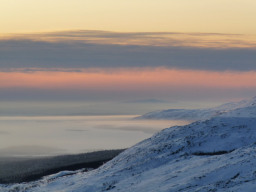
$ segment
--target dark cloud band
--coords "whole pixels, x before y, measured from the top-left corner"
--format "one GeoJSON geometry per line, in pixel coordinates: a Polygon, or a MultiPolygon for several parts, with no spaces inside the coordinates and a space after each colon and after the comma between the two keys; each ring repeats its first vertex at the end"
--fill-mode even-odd
{"type": "MultiPolygon", "coordinates": [[[[33,68],[40,68],[44,70],[55,70],[59,69],[68,70],[95,68],[120,68],[143,67],[161,67],[181,69],[204,70],[213,70],[220,71],[224,70],[245,71],[256,70],[256,47],[238,48],[231,48],[187,46],[191,39],[185,40],[165,37],[168,36],[182,36],[182,33],[118,33],[98,31],[76,31],[70,32],[55,33],[40,35],[36,35],[17,37],[16,39],[0,40],[0,71],[9,70],[16,68],[27,68],[29,72],[33,68]],[[128,43],[133,39],[138,40],[144,39],[147,42],[163,42],[165,39],[169,41],[168,46],[154,46],[158,43],[150,43],[146,45],[132,45],[128,43]],[[44,41],[34,41],[39,38],[52,38],[58,40],[50,42],[44,39],[44,41]],[[97,42],[93,42],[91,38],[102,39],[110,39],[110,41],[97,42]],[[126,45],[119,44],[126,41],[126,45]],[[115,44],[110,44],[112,40],[115,44]]],[[[188,36],[199,37],[210,36],[212,35],[230,38],[236,35],[220,34],[199,34],[184,34],[188,36]]],[[[236,44],[241,43],[237,40],[236,44]]],[[[240,34],[239,38],[243,37],[240,34]]]]}

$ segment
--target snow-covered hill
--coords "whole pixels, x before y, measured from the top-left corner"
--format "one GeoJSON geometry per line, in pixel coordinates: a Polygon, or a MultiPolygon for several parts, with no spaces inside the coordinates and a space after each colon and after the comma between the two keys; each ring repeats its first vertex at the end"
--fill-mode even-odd
{"type": "Polygon", "coordinates": [[[29,191],[94,192],[110,191],[113,192],[121,191],[126,192],[174,192],[179,191],[184,192],[207,191],[239,192],[243,191],[250,192],[255,192],[256,186],[256,105],[252,102],[240,108],[229,109],[222,115],[203,121],[198,121],[186,126],[178,126],[165,129],[148,139],[141,142],[125,151],[101,167],[88,173],[83,173],[82,171],[72,172],[62,172],[58,174],[46,177],[39,181],[28,183],[6,186],[2,186],[2,191],[29,191]]]}
{"type": "Polygon", "coordinates": [[[137,119],[159,119],[180,120],[194,120],[192,121],[200,120],[204,120],[217,116],[222,115],[222,114],[232,110],[248,106],[252,106],[256,104],[256,97],[253,98],[249,100],[244,100],[239,102],[235,102],[227,103],[217,107],[204,109],[172,109],[155,111],[147,113],[141,116],[134,118],[137,119]]]}
{"type": "Polygon", "coordinates": [[[147,113],[141,116],[134,118],[138,120],[143,119],[159,119],[178,120],[183,120],[194,121],[202,119],[206,119],[219,115],[219,111],[217,111],[210,109],[169,109],[167,110],[155,111],[147,113]]]}

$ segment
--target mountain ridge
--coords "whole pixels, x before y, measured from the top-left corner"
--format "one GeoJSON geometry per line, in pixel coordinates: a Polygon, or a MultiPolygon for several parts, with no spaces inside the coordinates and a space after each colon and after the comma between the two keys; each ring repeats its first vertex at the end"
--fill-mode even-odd
{"type": "Polygon", "coordinates": [[[250,106],[256,105],[256,96],[248,100],[244,100],[237,102],[232,102],[226,103],[216,107],[203,109],[175,109],[159,110],[151,112],[149,112],[143,115],[134,118],[138,120],[143,119],[155,119],[176,120],[189,120],[191,121],[204,120],[208,119],[212,117],[219,116],[232,110],[233,110],[250,106]]]}
{"type": "MultiPolygon", "coordinates": [[[[224,113],[206,120],[197,121],[188,125],[171,127],[163,130],[155,134],[151,137],[141,142],[126,150],[112,160],[97,169],[87,173],[77,172],[73,175],[69,175],[64,172],[54,175],[48,176],[41,180],[36,182],[20,184],[5,187],[4,189],[22,191],[68,191],[79,192],[86,191],[101,192],[108,191],[115,192],[119,191],[152,192],[158,191],[165,192],[175,191],[192,192],[196,191],[201,192],[215,191],[236,192],[244,191],[249,192],[254,192],[256,187],[256,105],[252,102],[242,102],[243,107],[228,110],[224,113]]],[[[241,103],[236,104],[241,106],[241,103]]]]}

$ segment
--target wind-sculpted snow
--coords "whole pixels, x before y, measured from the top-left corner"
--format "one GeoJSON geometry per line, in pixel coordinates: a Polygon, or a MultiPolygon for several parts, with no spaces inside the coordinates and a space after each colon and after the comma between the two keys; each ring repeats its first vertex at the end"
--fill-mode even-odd
{"type": "Polygon", "coordinates": [[[59,175],[45,177],[44,179],[35,182],[6,186],[2,186],[2,191],[36,191],[87,192],[99,192],[108,191],[115,192],[119,191],[128,192],[174,192],[179,191],[184,192],[207,191],[239,192],[243,191],[250,192],[255,192],[256,186],[256,105],[250,105],[246,107],[229,111],[225,115],[216,117],[203,121],[198,121],[186,126],[178,126],[165,129],[151,137],[126,150],[115,158],[97,169],[87,173],[79,172],[72,174],[69,172],[65,176],[65,172],[59,175]]]}

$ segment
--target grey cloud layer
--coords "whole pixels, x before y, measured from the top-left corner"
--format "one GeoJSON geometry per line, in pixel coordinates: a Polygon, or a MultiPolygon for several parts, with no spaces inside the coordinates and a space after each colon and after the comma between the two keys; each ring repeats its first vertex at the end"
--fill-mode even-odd
{"type": "Polygon", "coordinates": [[[59,68],[71,69],[74,68],[102,68],[157,67],[162,67],[184,69],[211,70],[230,70],[241,71],[256,70],[256,48],[229,48],[223,49],[174,46],[152,46],[122,45],[98,44],[89,44],[77,41],[67,42],[42,42],[27,40],[0,40],[0,71],[9,70],[12,68],[41,68],[49,70],[59,68]]]}

